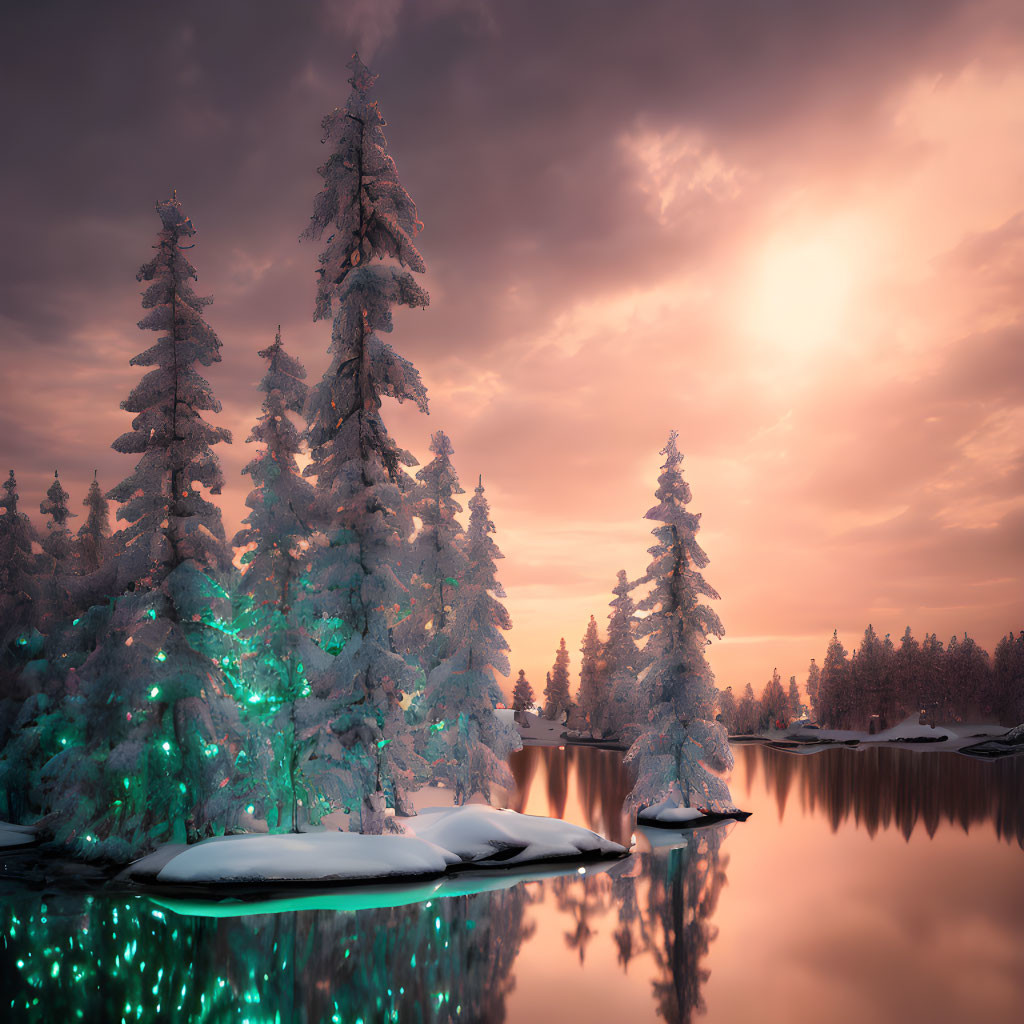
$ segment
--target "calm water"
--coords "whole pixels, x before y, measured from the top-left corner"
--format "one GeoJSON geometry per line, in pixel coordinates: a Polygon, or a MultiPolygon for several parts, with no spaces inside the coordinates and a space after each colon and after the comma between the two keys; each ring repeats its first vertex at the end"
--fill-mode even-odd
{"type": "MultiPolygon", "coordinates": [[[[756,812],[747,822],[692,833],[639,836],[640,854],[606,869],[443,899],[425,889],[409,893],[410,905],[390,909],[342,910],[329,898],[294,900],[286,912],[230,917],[199,916],[143,898],[2,890],[0,968],[3,1020],[88,1021],[401,1021],[540,1022],[689,1020],[783,1022],[864,1021],[1021,1021],[1024,1013],[1024,757],[989,764],[937,753],[835,750],[803,757],[756,746],[739,748],[731,786],[738,804],[756,812]]],[[[631,826],[618,813],[627,786],[617,753],[530,748],[515,756],[516,789],[507,802],[518,810],[559,815],[628,841],[631,826]]]]}

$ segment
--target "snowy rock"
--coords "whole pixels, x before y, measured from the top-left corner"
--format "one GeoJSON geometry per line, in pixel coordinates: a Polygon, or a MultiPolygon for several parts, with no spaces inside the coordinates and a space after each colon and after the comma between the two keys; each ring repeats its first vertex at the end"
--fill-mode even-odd
{"type": "Polygon", "coordinates": [[[669,798],[644,808],[639,811],[637,817],[639,822],[655,820],[666,823],[682,823],[694,821],[705,816],[706,811],[693,807],[679,806],[673,799],[669,798]]]}
{"type": "Polygon", "coordinates": [[[463,863],[483,866],[514,865],[585,856],[622,856],[627,850],[587,829],[557,819],[527,815],[483,805],[473,804],[454,808],[430,808],[405,821],[406,828],[420,839],[449,851],[463,863]]]}
{"type": "Polygon", "coordinates": [[[338,881],[355,882],[389,878],[439,875],[458,858],[430,843],[410,836],[372,836],[355,833],[324,832],[318,833],[262,835],[252,834],[211,838],[196,844],[171,859],[156,875],[157,882],[190,884],[338,881]]]}

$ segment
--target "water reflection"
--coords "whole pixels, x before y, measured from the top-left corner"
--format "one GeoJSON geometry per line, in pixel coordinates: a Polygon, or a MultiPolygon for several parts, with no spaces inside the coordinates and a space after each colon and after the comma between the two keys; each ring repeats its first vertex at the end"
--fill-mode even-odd
{"type": "Polygon", "coordinates": [[[0,991],[10,996],[14,1019],[29,1021],[243,1020],[260,1021],[504,1021],[504,1003],[515,982],[512,967],[522,941],[532,935],[532,926],[523,921],[528,891],[523,887],[433,901],[411,907],[354,913],[307,911],[232,918],[182,917],[143,898],[97,898],[50,896],[41,904],[21,899],[10,902],[0,912],[4,935],[0,961],[0,991]]]}
{"type": "MultiPolygon", "coordinates": [[[[208,916],[183,903],[176,910],[144,897],[60,895],[8,888],[0,901],[0,985],[8,1019],[30,1021],[140,1021],[451,1022],[693,1021],[708,1007],[714,1020],[751,1020],[772,1007],[785,1008],[785,1021],[1015,1019],[1006,1012],[1024,1001],[1024,910],[1018,851],[975,827],[987,820],[1001,838],[1022,841],[1023,758],[987,764],[955,756],[892,750],[834,750],[807,757],[756,746],[738,748],[733,792],[756,810],[749,822],[684,833],[641,831],[635,856],[584,873],[527,882],[472,876],[407,892],[409,905],[381,909],[334,896],[322,901],[293,898],[247,916],[208,916]],[[963,963],[990,979],[972,990],[967,1018],[955,987],[963,963]],[[911,844],[874,837],[888,828],[909,837],[919,825],[935,840],[911,844]],[[972,830],[969,842],[952,830],[935,833],[943,821],[972,830]],[[966,920],[985,923],[981,932],[962,929],[966,920]],[[922,935],[941,935],[932,946],[922,935]]],[[[512,758],[516,787],[507,802],[528,813],[559,813],[626,843],[634,826],[620,812],[629,783],[617,754],[589,749],[528,748],[512,758]]]]}
{"type": "Polygon", "coordinates": [[[736,752],[738,765],[744,765],[748,793],[752,788],[760,768],[766,789],[775,796],[780,821],[784,818],[788,799],[795,787],[804,813],[824,813],[834,831],[851,819],[873,836],[881,829],[897,828],[908,840],[919,823],[930,838],[934,836],[942,821],[957,825],[965,832],[984,823],[991,823],[1000,838],[1024,845],[1024,756],[982,761],[959,755],[876,747],[859,750],[827,750],[816,754],[798,755],[760,745],[742,746],[736,752]]]}

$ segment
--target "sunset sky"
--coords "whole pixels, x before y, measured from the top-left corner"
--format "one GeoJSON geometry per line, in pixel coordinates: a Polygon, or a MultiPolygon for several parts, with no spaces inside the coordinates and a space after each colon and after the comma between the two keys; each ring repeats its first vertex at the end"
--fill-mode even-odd
{"type": "Polygon", "coordinates": [[[316,380],[325,368],[330,325],[312,321],[317,245],[298,242],[319,186],[320,118],[348,97],[346,62],[355,46],[381,77],[376,88],[400,178],[419,206],[430,308],[399,313],[391,343],[420,369],[430,397],[430,417],[403,406],[384,410],[392,435],[424,461],[431,430],[448,431],[466,490],[482,472],[502,548],[513,663],[541,690],[560,636],[566,636],[577,672],[580,640],[591,612],[604,624],[616,571],[644,572],[660,449],[677,428],[727,637],[710,650],[719,686],[763,685],[774,668],[802,679],[836,627],[849,649],[870,621],[880,633],[969,633],[987,648],[1024,622],[1024,13],[1020,0],[865,0],[861,3],[631,0],[331,0],[324,2],[43,3],[7,8],[0,37],[4,246],[0,250],[0,465],[17,471],[24,510],[34,515],[56,467],[78,511],[94,467],[110,488],[134,465],[108,445],[130,422],[118,405],[141,375],[127,360],[145,347],[135,270],[149,255],[159,224],[152,205],[174,188],[199,231],[192,257],[225,358],[209,375],[236,443],[219,448],[228,481],[222,501],[229,536],[244,514],[248,430],[259,408],[260,349],[281,323],[285,343],[316,380]]]}

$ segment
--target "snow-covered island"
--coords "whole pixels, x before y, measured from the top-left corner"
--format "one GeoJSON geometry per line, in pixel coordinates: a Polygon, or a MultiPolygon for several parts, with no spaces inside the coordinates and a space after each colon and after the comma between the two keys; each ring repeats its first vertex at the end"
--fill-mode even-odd
{"type": "Polygon", "coordinates": [[[161,886],[197,887],[364,884],[428,878],[473,869],[518,869],[561,862],[582,862],[626,856],[627,849],[585,828],[561,821],[478,804],[427,809],[403,821],[404,834],[365,835],[354,832],[326,831],[295,834],[267,834],[251,833],[210,838],[189,846],[169,845],[133,863],[121,876],[133,881],[161,886]]]}

